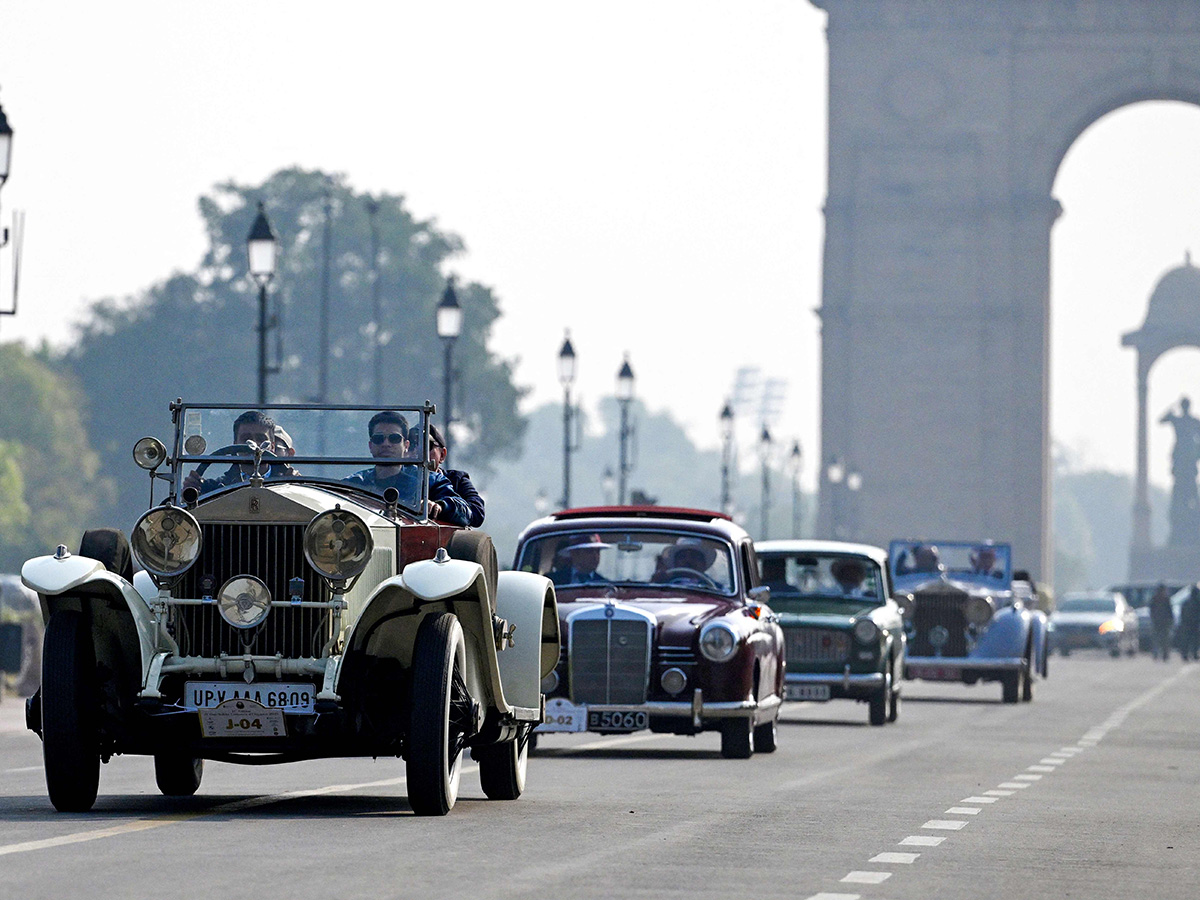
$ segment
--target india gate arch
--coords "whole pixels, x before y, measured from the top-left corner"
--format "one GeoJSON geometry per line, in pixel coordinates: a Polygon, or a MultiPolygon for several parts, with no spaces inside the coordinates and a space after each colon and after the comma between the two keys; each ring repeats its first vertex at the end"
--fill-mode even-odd
{"type": "Polygon", "coordinates": [[[1200,105],[1200,0],[809,0],[826,12],[829,54],[828,167],[821,307],[822,359],[821,468],[818,531],[883,544],[895,537],[1011,540],[1016,565],[1043,579],[1052,576],[1049,449],[1050,257],[1052,228],[1062,210],[1051,192],[1058,169],[1069,148],[1088,126],[1121,107],[1148,100],[1174,100],[1200,105]],[[833,461],[862,475],[849,518],[844,484],[828,478],[833,461]]]}

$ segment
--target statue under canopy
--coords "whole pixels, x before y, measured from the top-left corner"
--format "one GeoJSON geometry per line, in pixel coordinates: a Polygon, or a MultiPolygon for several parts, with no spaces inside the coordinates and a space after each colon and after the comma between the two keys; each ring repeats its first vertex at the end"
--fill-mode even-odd
{"type": "Polygon", "coordinates": [[[1180,399],[1178,414],[1169,409],[1159,421],[1173,425],[1175,433],[1175,442],[1172,454],[1172,471],[1173,481],[1169,511],[1169,521],[1170,527],[1168,544],[1175,546],[1200,546],[1200,494],[1197,487],[1197,471],[1200,460],[1200,419],[1190,414],[1190,401],[1186,396],[1180,399]]]}

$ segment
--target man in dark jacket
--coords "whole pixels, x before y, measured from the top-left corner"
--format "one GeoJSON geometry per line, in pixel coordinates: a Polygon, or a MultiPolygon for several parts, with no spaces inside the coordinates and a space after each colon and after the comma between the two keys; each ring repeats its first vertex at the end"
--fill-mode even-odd
{"type": "Polygon", "coordinates": [[[1181,606],[1178,627],[1178,644],[1182,657],[1185,661],[1191,659],[1197,659],[1200,648],[1200,587],[1193,585],[1188,596],[1181,606]]]}
{"type": "Polygon", "coordinates": [[[1149,604],[1149,610],[1153,633],[1153,657],[1165,661],[1169,660],[1169,645],[1171,632],[1174,626],[1174,615],[1170,600],[1170,595],[1165,585],[1161,582],[1157,587],[1149,604]]]}
{"type": "Polygon", "coordinates": [[[469,526],[478,528],[482,525],[485,515],[485,502],[471,481],[469,474],[461,470],[442,468],[448,453],[443,437],[436,425],[430,424],[430,459],[434,466],[435,471],[439,471],[446,477],[457,494],[464,499],[470,510],[469,526]]]}

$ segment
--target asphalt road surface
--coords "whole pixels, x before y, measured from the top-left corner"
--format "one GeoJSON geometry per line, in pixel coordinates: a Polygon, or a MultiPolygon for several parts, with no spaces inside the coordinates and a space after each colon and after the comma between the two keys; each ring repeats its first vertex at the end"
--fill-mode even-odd
{"type": "Polygon", "coordinates": [[[209,762],[200,794],[183,802],[158,795],[149,758],[119,758],[103,768],[98,804],[89,815],[58,814],[45,797],[39,741],[21,728],[18,700],[0,703],[0,898],[200,898],[249,896],[294,898],[489,897],[820,898],[824,900],[948,898],[1192,898],[1200,879],[1198,666],[1078,653],[1051,661],[1051,680],[1037,684],[1032,704],[1002,705],[999,685],[965,686],[907,682],[900,721],[878,729],[867,726],[866,706],[847,702],[786,705],[778,752],[742,762],[720,758],[718,737],[547,735],[530,763],[527,793],[514,803],[484,800],[473,764],[468,764],[458,804],[445,819],[415,818],[407,807],[402,760],[337,760],[251,768],[209,762]]]}

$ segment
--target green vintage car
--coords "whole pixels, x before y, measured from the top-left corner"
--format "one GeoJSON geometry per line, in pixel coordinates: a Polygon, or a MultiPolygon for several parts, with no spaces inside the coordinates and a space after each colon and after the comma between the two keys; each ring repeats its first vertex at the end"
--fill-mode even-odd
{"type": "Polygon", "coordinates": [[[906,637],[901,609],[893,598],[886,551],[869,545],[817,540],[758,541],[756,549],[763,584],[771,589],[769,604],[777,614],[785,636],[786,658],[785,699],[825,702],[834,699],[850,699],[868,703],[870,725],[897,721],[900,709],[900,687],[905,665],[906,637]]]}

